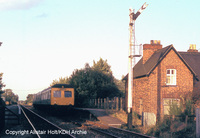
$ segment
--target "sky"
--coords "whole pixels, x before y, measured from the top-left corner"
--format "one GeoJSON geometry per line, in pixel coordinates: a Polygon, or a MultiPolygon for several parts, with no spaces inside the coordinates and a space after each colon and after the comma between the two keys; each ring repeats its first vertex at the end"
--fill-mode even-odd
{"type": "Polygon", "coordinates": [[[129,26],[129,8],[133,8],[137,12],[146,1],[148,6],[137,19],[135,24],[136,34],[136,43],[141,44],[150,43],[150,40],[160,40],[163,47],[173,44],[177,51],[187,51],[190,44],[195,44],[200,51],[200,20],[199,16],[200,12],[200,1],[198,0],[140,0],[61,0],[57,1],[53,0],[0,0],[0,42],[4,42],[0,48],[0,72],[4,73],[3,77],[3,81],[6,85],[5,89],[12,89],[15,94],[19,95],[19,100],[25,100],[27,95],[38,92],[50,86],[53,80],[63,77],[70,76],[74,70],[84,68],[86,62],[93,66],[93,60],[98,61],[100,57],[107,61],[110,66],[114,76],[118,79],[121,79],[122,75],[126,75],[128,71],[129,26]]]}

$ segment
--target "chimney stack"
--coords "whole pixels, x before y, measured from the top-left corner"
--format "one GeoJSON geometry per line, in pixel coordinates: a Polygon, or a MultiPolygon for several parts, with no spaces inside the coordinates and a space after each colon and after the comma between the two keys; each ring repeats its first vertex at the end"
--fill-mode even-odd
{"type": "Polygon", "coordinates": [[[162,45],[160,44],[160,40],[152,40],[151,39],[150,44],[144,44],[143,47],[143,64],[152,56],[154,52],[160,49],[162,49],[162,45]]]}
{"type": "Polygon", "coordinates": [[[186,52],[198,52],[198,50],[196,48],[196,44],[190,44],[189,50],[186,52]]]}

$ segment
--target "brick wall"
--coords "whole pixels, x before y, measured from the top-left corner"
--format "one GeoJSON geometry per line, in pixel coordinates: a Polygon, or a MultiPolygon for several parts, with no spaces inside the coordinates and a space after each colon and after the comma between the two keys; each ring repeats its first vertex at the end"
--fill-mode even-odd
{"type": "Polygon", "coordinates": [[[152,44],[144,44],[143,47],[143,65],[153,54],[153,53],[159,49],[162,49],[162,45],[158,44],[154,44],[150,43],[152,44]]]}
{"type": "Polygon", "coordinates": [[[141,106],[143,111],[144,112],[153,112],[158,117],[162,117],[163,115],[163,98],[176,98],[180,99],[181,96],[184,97],[184,95],[192,92],[193,90],[193,75],[187,67],[173,50],[171,50],[161,62],[153,71],[148,77],[144,77],[136,79],[134,79],[134,83],[133,102],[133,111],[135,108],[135,111],[139,114],[141,114],[141,106]],[[166,83],[166,70],[169,69],[176,69],[176,85],[174,86],[167,86],[166,83]],[[141,99],[142,101],[142,107],[141,104],[141,99]]]}
{"type": "MultiPolygon", "coordinates": [[[[157,114],[157,93],[158,87],[157,89],[158,77],[158,68],[156,68],[151,74],[149,77],[144,77],[136,79],[134,79],[134,84],[133,105],[134,106],[134,100],[135,102],[135,111],[139,114],[141,114],[141,102],[140,102],[142,99],[142,111],[145,112],[153,112],[156,116],[157,114]],[[135,99],[134,97],[135,95],[135,99]]],[[[132,108],[134,109],[134,107],[132,108]]]]}
{"type": "MultiPolygon", "coordinates": [[[[190,93],[192,93],[193,89],[193,75],[191,72],[178,56],[173,50],[171,50],[162,61],[161,64],[161,99],[166,98],[173,98],[182,99],[179,97],[183,97],[190,93]],[[169,69],[176,69],[176,85],[174,86],[167,86],[166,83],[166,70],[169,69]]],[[[161,115],[163,115],[163,111],[162,100],[161,105],[161,115]]]]}
{"type": "MultiPolygon", "coordinates": [[[[193,75],[186,65],[184,63],[177,54],[172,48],[164,58],[151,73],[149,76],[140,78],[134,79],[133,94],[133,111],[138,112],[136,113],[141,114],[143,112],[150,112],[154,113],[157,117],[157,119],[158,119],[162,118],[164,113],[163,108],[163,99],[165,98],[169,98],[180,99],[185,96],[192,93],[193,89],[194,81],[193,75]],[[166,85],[167,72],[167,69],[176,69],[176,85],[172,85],[170,86],[166,85]]],[[[153,53],[150,45],[146,44],[146,59],[147,61],[147,57],[152,55],[153,53]]],[[[127,93],[128,85],[128,80],[126,80],[126,100],[127,98],[127,93]]],[[[144,60],[145,53],[144,51],[144,55],[143,58],[144,60]]],[[[160,49],[160,45],[159,48],[157,49],[160,49]]]]}
{"type": "Polygon", "coordinates": [[[148,111],[150,111],[150,102],[149,104],[150,100],[149,85],[149,78],[147,77],[142,77],[144,78],[134,79],[134,85],[133,89],[134,87],[133,96],[133,111],[135,107],[135,111],[140,114],[141,114],[140,111],[140,102],[142,99],[143,112],[145,109],[146,113],[148,111]]]}

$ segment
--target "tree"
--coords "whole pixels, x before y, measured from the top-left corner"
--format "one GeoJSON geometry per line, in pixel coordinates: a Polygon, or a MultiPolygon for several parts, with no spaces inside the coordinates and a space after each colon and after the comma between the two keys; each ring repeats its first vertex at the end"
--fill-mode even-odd
{"type": "Polygon", "coordinates": [[[2,88],[6,86],[5,85],[2,81],[3,73],[0,73],[0,91],[2,91],[2,88]]]}
{"type": "Polygon", "coordinates": [[[16,104],[18,101],[18,95],[17,95],[12,92],[12,89],[6,89],[4,94],[1,95],[4,96],[6,101],[10,102],[8,103],[10,104],[14,104],[12,103],[16,104]]]}
{"type": "Polygon", "coordinates": [[[100,98],[104,98],[109,97],[110,98],[117,97],[121,97],[122,95],[122,94],[116,85],[112,84],[108,84],[100,88],[97,94],[97,97],[100,98]]]}
{"type": "Polygon", "coordinates": [[[75,89],[75,102],[76,106],[87,106],[89,99],[101,98],[105,98],[108,97],[112,98],[116,96],[122,96],[122,91],[124,91],[123,84],[124,83],[114,78],[113,73],[112,75],[111,67],[107,62],[107,60],[103,60],[101,57],[100,60],[96,62],[94,60],[92,68],[88,63],[86,63],[84,68],[74,70],[72,74],[68,79],[68,77],[64,78],[60,78],[58,81],[56,80],[53,81],[52,86],[53,84],[64,83],[68,83],[72,85],[75,89]]]}
{"type": "Polygon", "coordinates": [[[107,60],[103,60],[101,57],[100,60],[96,62],[93,60],[93,64],[92,68],[97,71],[99,71],[105,74],[110,74],[111,75],[112,74],[111,67],[107,62],[107,60]]]}
{"type": "Polygon", "coordinates": [[[5,86],[2,81],[3,73],[0,73],[0,106],[4,105],[3,106],[5,105],[5,103],[1,97],[2,92],[3,94],[2,88],[5,87],[5,86]]]}
{"type": "Polygon", "coordinates": [[[32,104],[33,102],[33,94],[27,94],[29,95],[25,98],[27,98],[26,103],[27,104],[32,104]]]}
{"type": "Polygon", "coordinates": [[[68,84],[69,82],[69,78],[67,77],[61,78],[63,77],[59,78],[59,80],[53,80],[53,83],[52,81],[51,86],[55,85],[56,84],[68,84]]]}
{"type": "MultiPolygon", "coordinates": [[[[125,82],[121,80],[119,80],[115,78],[114,77],[114,82],[118,89],[122,92],[123,96],[121,97],[125,96],[125,82]]],[[[122,80],[124,78],[122,75],[122,80]]]]}
{"type": "MultiPolygon", "coordinates": [[[[69,80],[70,84],[74,87],[76,91],[75,95],[76,105],[79,106],[83,106],[88,104],[89,99],[110,97],[111,98],[115,96],[120,96],[121,94],[121,93],[117,87],[114,82],[114,78],[111,73],[111,70],[110,73],[109,73],[103,69],[94,67],[90,67],[88,63],[86,63],[85,66],[85,68],[79,70],[77,69],[74,71],[69,80]]],[[[97,65],[96,63],[95,66],[97,65]]]]}
{"type": "MultiPolygon", "coordinates": [[[[109,77],[111,77],[114,85],[106,86],[102,92],[104,92],[105,88],[107,92],[109,87],[111,89],[108,91],[115,91],[113,92],[119,91],[123,93],[120,94],[124,93],[122,94],[125,95],[125,83],[121,80],[116,79],[113,75],[111,70],[111,66],[107,63],[107,60],[102,60],[104,59],[100,58],[99,61],[95,62],[96,61],[93,61],[93,65],[92,67],[93,69],[101,72],[105,74],[110,75],[109,77]]],[[[115,93],[112,94],[117,94],[117,95],[114,96],[117,96],[118,95],[117,93],[119,93],[119,92],[115,93]]],[[[107,97],[113,97],[111,95],[109,96],[107,97]]],[[[124,76],[121,77],[124,78],[124,76]]],[[[104,94],[107,95],[107,93],[104,94]]],[[[101,95],[103,95],[102,93],[101,95]]]]}

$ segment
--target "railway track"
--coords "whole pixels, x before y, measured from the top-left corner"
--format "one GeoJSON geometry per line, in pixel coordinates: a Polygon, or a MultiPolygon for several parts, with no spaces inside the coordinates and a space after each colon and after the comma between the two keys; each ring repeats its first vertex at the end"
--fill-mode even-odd
{"type": "Polygon", "coordinates": [[[105,137],[120,138],[153,138],[153,137],[146,135],[145,135],[131,131],[126,130],[118,128],[105,125],[97,123],[90,124],[89,122],[89,124],[85,124],[86,128],[87,126],[89,130],[96,131],[98,133],[102,133],[100,134],[107,136],[105,137]]]}
{"type": "Polygon", "coordinates": [[[32,134],[36,137],[41,138],[52,138],[50,137],[55,138],[55,137],[58,138],[63,137],[76,138],[72,135],[71,135],[69,131],[63,129],[58,126],[47,120],[41,116],[30,110],[23,106],[20,106],[22,112],[31,126],[33,128],[27,133],[32,134]]]}
{"type": "Polygon", "coordinates": [[[146,135],[138,133],[131,131],[126,130],[114,127],[109,126],[109,130],[112,131],[119,133],[117,134],[122,134],[120,133],[125,134],[125,136],[131,137],[144,138],[153,138],[153,137],[146,135]]]}
{"type": "Polygon", "coordinates": [[[133,132],[134,131],[129,131],[122,129],[117,128],[94,122],[90,121],[87,121],[87,123],[80,122],[76,121],[72,121],[70,122],[78,126],[78,128],[79,129],[83,129],[87,130],[87,134],[85,135],[79,135],[81,134],[75,135],[70,135],[70,131],[73,132],[71,131],[78,129],[76,128],[72,128],[72,129],[62,126],[62,128],[60,128],[60,127],[45,119],[46,117],[44,118],[30,110],[25,107],[22,106],[22,112],[24,112],[28,118],[29,122],[31,122],[33,130],[33,131],[38,132],[39,132],[37,136],[38,137],[62,137],[78,137],[76,138],[82,137],[86,138],[87,137],[101,137],[124,138],[152,138],[152,137],[145,135],[133,132]],[[46,134],[43,134],[43,132],[46,132],[46,134]],[[60,135],[58,134],[59,132],[60,134],[60,135]]]}

